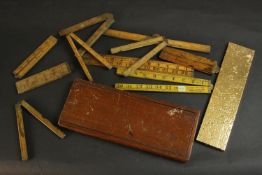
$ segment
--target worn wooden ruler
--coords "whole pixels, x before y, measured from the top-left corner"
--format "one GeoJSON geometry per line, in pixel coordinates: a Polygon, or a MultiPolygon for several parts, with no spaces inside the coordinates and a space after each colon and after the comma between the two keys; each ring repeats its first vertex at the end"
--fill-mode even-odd
{"type": "MultiPolygon", "coordinates": [[[[201,52],[208,53],[210,53],[211,49],[211,46],[209,45],[200,44],[196,43],[189,42],[176,40],[171,39],[167,39],[168,46],[177,48],[189,50],[201,52]]],[[[134,33],[118,30],[112,29],[108,29],[104,34],[104,35],[116,38],[129,40],[136,41],[141,41],[147,39],[152,36],[140,34],[134,33]]]]}
{"type": "Polygon", "coordinates": [[[135,71],[144,64],[150,59],[163,49],[167,45],[166,41],[163,41],[141,58],[138,60],[124,71],[123,75],[126,76],[127,76],[135,71]]]}
{"type": "MultiPolygon", "coordinates": [[[[188,77],[184,76],[180,76],[168,74],[162,73],[153,72],[141,70],[136,70],[136,71],[130,74],[129,76],[132,77],[142,78],[155,80],[173,82],[185,84],[188,84],[204,86],[212,86],[211,81],[209,80],[197,78],[188,77]]],[[[126,69],[120,68],[117,69],[117,74],[119,75],[123,75],[125,70],[126,69]]]]}
{"type": "Polygon", "coordinates": [[[255,51],[251,49],[235,44],[230,42],[226,51],[222,64],[221,69],[219,74],[213,91],[202,122],[197,138],[197,140],[211,146],[221,150],[225,151],[230,135],[236,116],[247,79],[254,55],[255,51]]]}
{"type": "Polygon", "coordinates": [[[73,32],[75,32],[91,26],[98,23],[102,22],[109,18],[112,18],[112,14],[110,13],[104,13],[102,14],[97,16],[86,20],[82,22],[76,24],[64,29],[59,32],[59,35],[62,36],[69,34],[73,32]]]}
{"type": "Polygon", "coordinates": [[[69,66],[67,63],[63,63],[48,69],[41,72],[28,77],[17,82],[16,81],[16,86],[18,94],[20,94],[31,90],[44,85],[51,82],[61,78],[70,73],[71,73],[71,71],[69,66]]]}
{"type": "Polygon", "coordinates": [[[70,36],[72,38],[78,43],[91,55],[100,62],[104,65],[109,69],[113,68],[112,67],[112,65],[104,58],[98,53],[93,49],[90,47],[82,40],[76,35],[73,33],[71,33],[70,36]]]}
{"type": "Polygon", "coordinates": [[[28,157],[27,146],[25,132],[23,118],[21,104],[19,103],[18,102],[15,106],[16,116],[18,132],[19,144],[20,146],[21,158],[23,161],[28,160],[28,157]]]}
{"type": "MultiPolygon", "coordinates": [[[[92,46],[108,29],[115,21],[113,16],[112,14],[108,14],[105,20],[99,27],[88,39],[85,43],[90,47],[92,47],[92,46]]],[[[81,56],[83,56],[86,52],[87,51],[83,48],[81,48],[78,50],[81,56]]]]}
{"type": "Polygon", "coordinates": [[[21,78],[36,65],[57,42],[57,40],[55,37],[51,36],[49,36],[35,51],[20,64],[13,72],[16,78],[21,78]]]}
{"type": "Polygon", "coordinates": [[[154,37],[140,41],[129,44],[116,47],[112,48],[110,49],[112,50],[110,50],[112,54],[115,54],[120,52],[127,51],[143,47],[148,46],[159,43],[160,42],[164,40],[164,37],[160,36],[155,36],[157,37],[154,37]]]}
{"type": "Polygon", "coordinates": [[[168,48],[168,47],[163,49],[159,57],[160,58],[164,60],[186,66],[187,67],[191,67],[196,70],[209,74],[217,73],[219,72],[219,68],[217,64],[217,61],[200,56],[187,52],[180,50],[172,48],[168,48]]]}
{"type": "MultiPolygon", "coordinates": [[[[145,63],[145,64],[141,66],[138,70],[144,70],[162,73],[172,74],[176,75],[187,76],[193,77],[195,71],[191,68],[172,63],[162,61],[150,60],[145,63]]],[[[129,67],[136,62],[139,58],[113,55],[100,55],[103,57],[115,68],[125,68],[125,69],[129,67]]],[[[83,58],[86,64],[90,65],[103,66],[101,63],[92,57],[84,54],[83,58]]]]}
{"type": "Polygon", "coordinates": [[[54,125],[39,112],[31,105],[27,102],[24,100],[23,99],[20,103],[22,107],[23,107],[39,121],[43,124],[50,130],[60,138],[63,139],[65,136],[64,132],[62,132],[59,128],[54,125]]]}
{"type": "Polygon", "coordinates": [[[115,88],[120,90],[139,91],[158,92],[167,92],[186,93],[210,93],[212,89],[212,86],[197,86],[179,85],[170,85],[152,84],[138,84],[116,83],[115,86],[115,88]]]}

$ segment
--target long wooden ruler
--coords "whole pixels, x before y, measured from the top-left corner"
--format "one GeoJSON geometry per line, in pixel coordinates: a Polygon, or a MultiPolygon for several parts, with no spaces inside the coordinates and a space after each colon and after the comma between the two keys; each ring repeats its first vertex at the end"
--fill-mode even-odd
{"type": "Polygon", "coordinates": [[[116,83],[115,86],[115,88],[120,90],[139,91],[158,92],[167,92],[186,93],[211,93],[212,87],[213,86],[197,86],[179,85],[170,85],[152,84],[132,84],[120,83],[116,83]]]}
{"type": "MultiPolygon", "coordinates": [[[[140,70],[144,70],[156,72],[161,73],[173,74],[175,75],[188,76],[192,77],[194,75],[194,71],[191,67],[187,67],[173,63],[166,62],[162,61],[150,60],[143,65],[138,69],[140,70]]],[[[100,55],[102,56],[115,68],[125,68],[125,69],[129,67],[136,62],[139,58],[113,55],[100,55]]],[[[84,55],[83,58],[85,63],[89,65],[103,66],[104,65],[92,57],[88,55],[84,55]]]]}
{"type": "Polygon", "coordinates": [[[58,65],[43,71],[34,75],[28,77],[17,82],[16,81],[16,86],[18,94],[20,94],[31,90],[46,84],[61,78],[70,73],[71,73],[71,71],[69,66],[67,63],[63,63],[58,65]]]}
{"type": "MultiPolygon", "coordinates": [[[[209,80],[197,78],[188,77],[184,76],[171,75],[169,74],[152,72],[148,71],[140,70],[136,70],[136,71],[130,74],[129,76],[132,77],[149,79],[163,81],[173,82],[185,84],[199,85],[202,86],[212,86],[211,81],[209,80]]],[[[117,74],[119,75],[123,75],[125,70],[126,69],[120,68],[117,69],[117,74]]]]}
{"type": "Polygon", "coordinates": [[[57,43],[57,39],[55,37],[51,36],[49,36],[35,51],[20,64],[13,72],[16,78],[21,78],[37,64],[51,48],[57,43]]]}
{"type": "Polygon", "coordinates": [[[211,146],[221,150],[225,151],[230,135],[236,116],[247,79],[254,55],[255,51],[251,49],[235,44],[230,42],[226,51],[222,65],[213,91],[202,122],[197,138],[197,140],[211,146]]]}
{"type": "MultiPolygon", "coordinates": [[[[210,53],[211,49],[211,46],[202,44],[195,43],[183,41],[175,40],[171,39],[167,39],[168,46],[177,48],[189,50],[201,52],[208,53],[210,53]]],[[[135,41],[141,41],[149,38],[152,36],[140,34],[134,33],[118,30],[112,29],[108,29],[104,34],[104,35],[121,39],[123,39],[135,41]]]]}

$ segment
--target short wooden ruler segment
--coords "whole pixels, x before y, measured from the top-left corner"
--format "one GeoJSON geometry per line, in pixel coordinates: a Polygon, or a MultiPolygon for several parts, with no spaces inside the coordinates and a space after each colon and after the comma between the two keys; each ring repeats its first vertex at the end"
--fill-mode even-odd
{"type": "MultiPolygon", "coordinates": [[[[166,62],[162,61],[150,60],[143,65],[138,69],[140,70],[144,70],[162,73],[172,74],[184,76],[188,76],[192,77],[194,74],[194,70],[191,68],[180,65],[173,63],[166,62]]],[[[118,68],[127,68],[129,67],[136,62],[139,58],[132,57],[128,57],[112,55],[102,55],[113,67],[118,68]]],[[[87,55],[84,55],[83,58],[86,64],[90,65],[103,66],[100,62],[93,58],[87,55]]]]}
{"type": "Polygon", "coordinates": [[[57,43],[57,39],[55,37],[51,36],[49,36],[36,50],[19,65],[13,72],[16,78],[22,78],[31,68],[37,64],[50,49],[57,43]]]}
{"type": "Polygon", "coordinates": [[[43,71],[34,75],[28,77],[17,82],[16,81],[16,86],[18,94],[20,94],[31,90],[46,84],[61,78],[70,73],[71,73],[71,71],[69,66],[67,63],[63,63],[58,65],[43,71]]]}
{"type": "MultiPolygon", "coordinates": [[[[136,71],[128,75],[131,77],[142,78],[155,80],[173,82],[185,84],[188,84],[204,86],[212,86],[211,81],[209,80],[197,78],[194,78],[190,77],[173,75],[162,73],[153,72],[141,70],[136,70],[136,71]]],[[[117,74],[119,75],[123,75],[125,70],[126,69],[120,68],[117,69],[117,74]]]]}
{"type": "Polygon", "coordinates": [[[66,136],[65,135],[59,128],[54,125],[39,112],[31,105],[24,100],[23,100],[19,103],[21,103],[21,107],[22,106],[31,114],[38,120],[43,124],[50,130],[55,134],[62,139],[66,136]]]}
{"type": "Polygon", "coordinates": [[[210,93],[212,88],[213,87],[207,86],[197,86],[179,85],[170,85],[152,84],[138,84],[120,83],[116,83],[115,86],[115,88],[121,90],[137,91],[141,91],[158,92],[168,92],[187,93],[210,93]]]}
{"type": "Polygon", "coordinates": [[[20,149],[21,153],[21,158],[24,162],[24,160],[28,160],[27,144],[26,141],[25,131],[23,119],[22,110],[21,106],[19,103],[15,105],[16,116],[17,122],[18,133],[20,149]]]}

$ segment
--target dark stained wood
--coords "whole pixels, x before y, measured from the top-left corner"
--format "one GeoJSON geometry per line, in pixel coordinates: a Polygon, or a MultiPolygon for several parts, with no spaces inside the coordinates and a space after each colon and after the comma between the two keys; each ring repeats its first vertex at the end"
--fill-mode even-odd
{"type": "Polygon", "coordinates": [[[216,61],[200,56],[187,52],[180,50],[166,47],[166,48],[163,49],[159,57],[164,60],[167,61],[178,64],[188,67],[190,67],[196,70],[206,73],[210,74],[217,73],[219,72],[219,68],[216,61]]]}
{"type": "Polygon", "coordinates": [[[72,86],[60,116],[59,121],[59,125],[74,131],[87,135],[110,141],[156,154],[173,159],[184,161],[189,160],[194,139],[200,111],[191,108],[156,100],[136,94],[114,89],[83,80],[75,80],[72,86]]]}

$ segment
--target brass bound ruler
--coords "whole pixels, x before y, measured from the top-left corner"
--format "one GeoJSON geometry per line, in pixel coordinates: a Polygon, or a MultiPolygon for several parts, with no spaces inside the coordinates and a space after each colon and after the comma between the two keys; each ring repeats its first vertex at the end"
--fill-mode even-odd
{"type": "MultiPolygon", "coordinates": [[[[144,70],[157,72],[162,73],[172,74],[184,76],[188,76],[192,77],[194,73],[194,70],[191,68],[172,63],[170,63],[162,61],[149,60],[143,65],[138,69],[140,70],[144,70]]],[[[125,69],[129,67],[133,64],[138,60],[138,58],[130,57],[119,56],[113,55],[102,55],[113,67],[118,68],[125,68],[125,69]]],[[[84,60],[86,64],[90,65],[103,66],[102,64],[97,61],[97,60],[92,58],[86,54],[83,57],[84,60]]]]}
{"type": "Polygon", "coordinates": [[[116,83],[115,86],[115,88],[120,90],[139,91],[158,92],[168,92],[187,93],[210,93],[212,89],[212,86],[195,86],[177,85],[169,85],[151,84],[130,84],[120,83],[116,83]]]}
{"type": "Polygon", "coordinates": [[[70,73],[71,73],[71,71],[70,67],[67,63],[63,63],[48,69],[41,72],[28,77],[17,82],[16,81],[16,86],[18,94],[20,94],[31,90],[46,84],[61,78],[70,73]]]}
{"type": "MultiPolygon", "coordinates": [[[[211,81],[209,80],[197,78],[194,78],[190,77],[173,75],[169,74],[152,72],[148,71],[140,70],[136,70],[135,72],[129,75],[131,77],[142,78],[155,80],[173,82],[185,84],[189,84],[203,86],[212,86],[211,81]]],[[[126,69],[121,68],[118,68],[117,70],[117,74],[122,76],[125,70],[126,69]]]]}

